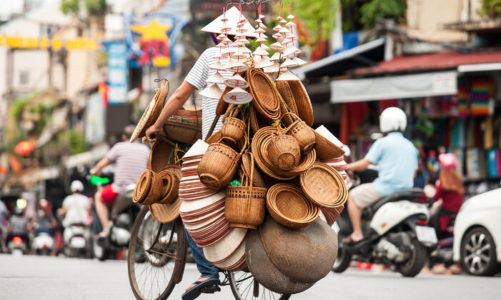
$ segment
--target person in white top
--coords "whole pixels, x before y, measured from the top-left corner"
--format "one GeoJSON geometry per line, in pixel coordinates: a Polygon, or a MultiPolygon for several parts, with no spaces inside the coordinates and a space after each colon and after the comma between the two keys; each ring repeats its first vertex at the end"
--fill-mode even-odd
{"type": "Polygon", "coordinates": [[[59,215],[64,215],[64,219],[62,223],[65,228],[69,227],[72,224],[82,223],[83,224],[87,224],[88,220],[90,204],[90,199],[82,194],[84,187],[81,181],[75,180],[71,184],[70,189],[72,194],[67,196],[63,201],[63,206],[58,211],[59,215]]]}

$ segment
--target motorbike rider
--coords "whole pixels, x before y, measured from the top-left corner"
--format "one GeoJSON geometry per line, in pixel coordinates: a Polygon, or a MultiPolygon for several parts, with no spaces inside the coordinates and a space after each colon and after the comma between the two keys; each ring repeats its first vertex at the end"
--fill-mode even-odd
{"type": "Polygon", "coordinates": [[[19,207],[14,208],[14,212],[9,219],[9,223],[7,227],[7,237],[6,241],[10,241],[16,236],[21,237],[26,244],[28,249],[30,248],[30,242],[29,233],[31,230],[31,225],[28,221],[24,215],[24,210],[19,207]]]}
{"type": "MultiPolygon", "coordinates": [[[[90,205],[90,199],[82,194],[84,187],[82,182],[78,180],[71,181],[70,190],[72,194],[68,195],[63,201],[63,205],[58,211],[59,215],[65,216],[62,223],[65,229],[74,224],[83,224],[87,225],[89,213],[90,205]]],[[[65,231],[65,240],[67,240],[66,237],[66,229],[65,231]]]]}
{"type": "Polygon", "coordinates": [[[417,150],[411,142],[403,136],[402,132],[406,130],[407,118],[404,111],[396,107],[389,107],[382,112],[380,116],[380,130],[385,136],[377,140],[371,147],[365,158],[347,165],[347,169],[354,171],[366,169],[370,164],[377,165],[378,171],[378,176],[374,182],[362,184],[358,186],[350,191],[347,206],[349,215],[353,228],[353,233],[348,237],[341,241],[347,244],[356,243],[364,238],[362,230],[361,217],[362,209],[371,205],[386,196],[388,196],[397,191],[411,188],[413,185],[414,174],[418,164],[418,154],[417,150]]]}
{"type": "Polygon", "coordinates": [[[150,149],[145,145],[138,142],[130,143],[128,142],[135,128],[135,125],[127,125],[124,129],[121,139],[123,140],[115,144],[108,152],[105,157],[98,162],[94,168],[90,170],[90,175],[100,175],[103,168],[115,162],[115,166],[114,182],[98,190],[95,195],[95,206],[98,217],[102,225],[103,231],[97,235],[101,238],[105,238],[108,235],[111,225],[109,221],[109,213],[108,209],[112,208],[117,196],[122,192],[126,190],[127,186],[136,183],[142,173],[148,167],[149,155],[150,149]]]}
{"type": "Polygon", "coordinates": [[[57,221],[50,210],[50,205],[47,199],[41,199],[38,203],[38,210],[33,225],[35,229],[35,237],[42,233],[46,233],[53,236],[54,230],[57,226],[57,221]]]}

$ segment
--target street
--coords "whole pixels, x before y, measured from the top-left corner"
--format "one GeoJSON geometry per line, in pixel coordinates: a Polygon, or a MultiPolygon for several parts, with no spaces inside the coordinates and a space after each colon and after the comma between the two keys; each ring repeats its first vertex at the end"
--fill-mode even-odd
{"type": "MultiPolygon", "coordinates": [[[[96,260],[73,259],[48,257],[0,255],[0,299],[49,299],[53,300],[74,299],[80,300],[89,299],[133,299],[127,275],[127,266],[125,261],[112,261],[100,262],[96,260]]],[[[441,275],[420,275],[415,278],[402,278],[399,274],[386,271],[382,272],[364,271],[351,268],[343,274],[335,274],[331,273],[306,292],[293,296],[292,299],[385,299],[472,299],[476,298],[487,299],[500,299],[500,278],[473,277],[464,275],[449,276],[441,275]]],[[[193,264],[188,264],[182,283],[176,287],[169,299],[180,299],[185,287],[197,278],[198,274],[193,264]]],[[[221,292],[213,295],[203,295],[200,299],[233,299],[230,288],[224,286],[221,292]]]]}

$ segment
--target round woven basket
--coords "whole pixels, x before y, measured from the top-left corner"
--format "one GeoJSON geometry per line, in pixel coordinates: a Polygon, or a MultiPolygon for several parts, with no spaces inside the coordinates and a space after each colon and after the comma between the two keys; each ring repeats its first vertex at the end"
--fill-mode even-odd
{"type": "Polygon", "coordinates": [[[160,172],[169,164],[170,158],[173,152],[173,148],[170,144],[166,142],[159,138],[153,145],[151,150],[150,159],[150,166],[152,171],[156,172],[160,172]]]}
{"type": "Polygon", "coordinates": [[[348,193],[345,182],[339,173],[324,163],[317,162],[309,169],[300,175],[300,184],[302,189],[309,200],[322,207],[330,208],[334,208],[343,206],[347,199],[348,193]]]}
{"type": "Polygon", "coordinates": [[[254,162],[252,154],[251,157],[251,165],[250,176],[245,176],[241,179],[242,185],[240,186],[227,186],[226,191],[225,215],[231,227],[237,227],[255,229],[264,222],[265,210],[265,202],[267,189],[264,187],[257,187],[253,186],[254,171],[254,162]]]}
{"type": "MultiPolygon", "coordinates": [[[[241,177],[245,176],[250,177],[251,171],[251,164],[254,164],[255,160],[254,155],[252,152],[247,152],[242,155],[240,169],[241,167],[241,173],[238,175],[241,177]]],[[[255,168],[254,171],[252,182],[253,186],[258,187],[266,187],[266,186],[265,182],[257,168],[255,168]]]]}
{"type": "Polygon", "coordinates": [[[134,190],[133,197],[133,202],[144,205],[149,205],[157,202],[160,198],[162,194],[163,190],[163,186],[162,179],[156,173],[148,169],[143,172],[138,181],[134,190]]]}
{"type": "Polygon", "coordinates": [[[308,200],[300,189],[293,184],[282,183],[273,185],[268,191],[266,198],[266,203],[268,211],[275,221],[287,227],[296,228],[300,228],[312,223],[319,216],[319,208],[308,200]]]}
{"type": "Polygon", "coordinates": [[[314,131],[315,137],[316,142],[314,147],[320,160],[324,161],[327,160],[339,157],[344,155],[344,151],[339,147],[320,134],[316,131],[314,131]]]}
{"type": "Polygon", "coordinates": [[[149,206],[149,209],[154,219],[161,223],[169,223],[173,221],[178,218],[180,214],[179,209],[182,202],[178,197],[174,202],[169,204],[165,204],[155,203],[149,206]]]}
{"type": "Polygon", "coordinates": [[[211,144],[204,155],[198,167],[198,174],[201,182],[205,184],[208,187],[214,190],[219,190],[227,186],[228,184],[233,178],[236,172],[242,154],[245,149],[243,146],[240,152],[235,151],[234,149],[222,143],[224,139],[220,142],[211,144]]]}
{"type": "Polygon", "coordinates": [[[295,102],[299,116],[303,121],[305,121],[307,125],[312,126],[314,122],[314,118],[312,105],[309,97],[304,86],[301,81],[287,81],[288,84],[294,96],[295,102]]]}
{"type": "Polygon", "coordinates": [[[297,167],[301,158],[301,153],[299,145],[297,141],[293,136],[289,135],[275,135],[271,139],[269,143],[267,148],[262,152],[265,157],[270,161],[274,169],[278,169],[284,171],[289,171],[297,167]]]}
{"type": "Polygon", "coordinates": [[[164,170],[157,174],[161,179],[163,184],[163,188],[162,193],[156,203],[166,204],[174,202],[178,198],[179,184],[179,180],[177,176],[169,170],[164,170]]]}
{"type": "Polygon", "coordinates": [[[276,81],[276,87],[285,103],[289,112],[296,114],[298,114],[298,109],[296,105],[294,95],[291,90],[288,82],[287,81],[279,80],[281,81],[276,81]]]}
{"type": "Polygon", "coordinates": [[[253,99],[253,103],[255,108],[260,114],[268,119],[272,120],[276,120],[281,118],[280,97],[278,92],[272,81],[268,75],[259,69],[249,68],[247,71],[247,79],[253,99]]]}
{"type": "Polygon", "coordinates": [[[165,99],[169,91],[169,84],[167,80],[163,80],[159,88],[155,94],[153,98],[145,110],[134,131],[132,135],[130,141],[132,142],[139,138],[141,138],[145,136],[146,129],[150,127],[157,119],[160,114],[165,102],[165,99]]]}

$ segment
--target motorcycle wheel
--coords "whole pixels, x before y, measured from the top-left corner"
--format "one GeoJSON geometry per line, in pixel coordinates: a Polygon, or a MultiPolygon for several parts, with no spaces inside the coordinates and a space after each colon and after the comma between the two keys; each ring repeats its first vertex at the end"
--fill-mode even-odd
{"type": "Polygon", "coordinates": [[[427,252],[425,248],[420,243],[417,239],[413,238],[411,241],[411,251],[409,259],[398,267],[399,272],[405,277],[415,277],[422,269],[426,262],[427,256],[427,252]]]}
{"type": "Polygon", "coordinates": [[[340,244],[338,250],[337,258],[336,259],[333,267],[332,270],[334,273],[341,273],[345,271],[349,266],[352,259],[352,255],[340,244]]]}
{"type": "Polygon", "coordinates": [[[92,250],[93,256],[99,260],[100,261],[105,261],[108,257],[108,253],[107,249],[99,245],[99,244],[96,237],[94,236],[89,240],[91,240],[92,246],[92,250]]]}
{"type": "Polygon", "coordinates": [[[135,297],[140,300],[158,300],[167,299],[171,293],[176,283],[181,280],[184,267],[187,246],[187,242],[184,232],[184,228],[178,220],[168,224],[159,223],[150,215],[148,207],[144,207],[137,216],[132,228],[128,251],[128,274],[131,287],[135,297]]]}

